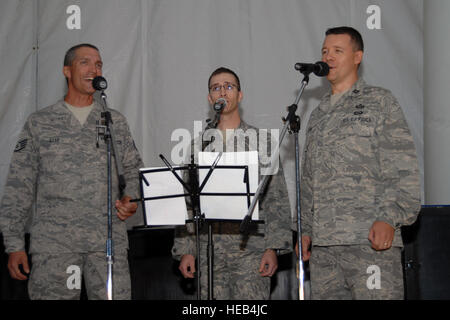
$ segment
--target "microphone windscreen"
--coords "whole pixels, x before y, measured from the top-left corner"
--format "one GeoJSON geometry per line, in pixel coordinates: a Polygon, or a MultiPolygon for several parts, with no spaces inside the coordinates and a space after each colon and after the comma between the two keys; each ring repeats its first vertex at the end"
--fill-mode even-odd
{"type": "Polygon", "coordinates": [[[214,109],[216,112],[220,112],[221,111],[226,107],[227,103],[225,99],[224,98],[220,98],[218,99],[217,99],[214,105],[214,109]]]}
{"type": "Polygon", "coordinates": [[[92,85],[95,90],[100,90],[98,91],[105,90],[107,87],[107,82],[105,78],[101,76],[96,76],[92,81],[92,85]]]}
{"type": "Polygon", "coordinates": [[[329,73],[329,67],[327,63],[320,61],[316,62],[316,64],[317,67],[314,71],[315,75],[320,77],[327,76],[329,73]]]}

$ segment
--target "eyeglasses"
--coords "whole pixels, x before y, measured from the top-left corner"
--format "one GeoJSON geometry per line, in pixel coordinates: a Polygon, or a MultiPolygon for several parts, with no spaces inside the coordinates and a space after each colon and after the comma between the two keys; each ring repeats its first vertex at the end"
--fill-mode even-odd
{"type": "Polygon", "coordinates": [[[226,91],[231,91],[235,88],[237,88],[237,85],[230,83],[226,83],[223,85],[214,85],[210,87],[210,92],[215,93],[217,93],[221,91],[223,87],[225,90],[226,91]]]}

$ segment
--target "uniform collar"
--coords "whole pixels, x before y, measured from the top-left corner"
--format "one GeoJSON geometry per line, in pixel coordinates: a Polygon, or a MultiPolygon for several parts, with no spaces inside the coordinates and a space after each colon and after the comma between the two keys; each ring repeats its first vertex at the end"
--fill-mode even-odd
{"type": "MultiPolygon", "coordinates": [[[[76,126],[80,125],[79,121],[75,117],[66,105],[66,104],[63,98],[62,100],[58,101],[56,105],[57,105],[56,114],[60,119],[64,118],[70,126],[76,126]]],[[[93,107],[87,119],[85,124],[95,122],[100,119],[101,112],[103,112],[103,108],[99,101],[94,98],[93,103],[93,107]]]]}
{"type": "Polygon", "coordinates": [[[243,129],[245,132],[248,128],[249,130],[249,126],[245,121],[244,122],[241,118],[239,126],[238,125],[237,129],[243,129]]]}
{"type": "MultiPolygon", "coordinates": [[[[367,85],[364,79],[360,77],[352,86],[348,91],[344,93],[342,97],[339,99],[345,99],[348,97],[356,97],[362,94],[362,93],[364,89],[367,85]]],[[[331,108],[330,103],[330,99],[332,94],[331,89],[323,96],[323,97],[319,107],[323,112],[327,112],[334,108],[335,107],[331,108]]]]}
{"type": "Polygon", "coordinates": [[[367,85],[363,78],[359,78],[358,80],[347,93],[349,94],[347,95],[356,96],[361,95],[364,89],[367,85]]]}

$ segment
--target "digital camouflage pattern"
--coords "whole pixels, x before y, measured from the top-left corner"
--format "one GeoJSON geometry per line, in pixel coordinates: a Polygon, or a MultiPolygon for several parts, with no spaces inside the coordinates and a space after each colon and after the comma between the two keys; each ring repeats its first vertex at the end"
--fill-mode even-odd
{"type": "MultiPolygon", "coordinates": [[[[31,224],[31,253],[60,253],[105,251],[107,235],[107,154],[105,141],[100,138],[98,149],[96,143],[96,120],[100,120],[103,107],[96,101],[83,127],[62,100],[55,104],[32,114],[27,120],[21,133],[13,155],[0,209],[0,227],[2,231],[7,252],[25,251],[24,240],[25,227],[34,202],[37,208],[31,224]]],[[[122,160],[127,187],[124,193],[134,198],[138,197],[139,169],[143,164],[135,145],[125,119],[118,111],[110,110],[114,124],[114,131],[122,160]]],[[[128,246],[126,223],[118,218],[113,207],[113,238],[115,250],[126,250],[128,246]]],[[[113,201],[119,198],[117,177],[114,158],[112,159],[113,201]]]]}
{"type": "Polygon", "coordinates": [[[302,235],[310,235],[314,246],[369,244],[368,235],[373,222],[377,220],[386,222],[395,228],[394,246],[403,246],[399,227],[411,224],[415,221],[421,207],[419,173],[414,142],[398,102],[388,90],[368,85],[360,78],[348,92],[343,95],[333,107],[330,103],[330,92],[325,95],[317,108],[312,113],[307,127],[306,140],[302,163],[302,186],[301,201],[302,235]]]}
{"type": "MultiPolygon", "coordinates": [[[[31,300],[79,300],[81,293],[81,280],[76,277],[83,277],[87,295],[90,300],[105,300],[107,297],[106,291],[107,275],[107,264],[104,252],[91,252],[89,253],[60,253],[56,254],[42,253],[33,254],[32,259],[32,266],[30,278],[28,284],[28,291],[31,300]],[[74,267],[79,269],[75,271],[74,267]]],[[[131,281],[128,260],[126,251],[116,251],[114,255],[113,280],[113,300],[131,300],[131,281]]]]}
{"type": "MultiPolygon", "coordinates": [[[[280,165],[278,172],[269,179],[269,183],[259,204],[259,217],[266,222],[262,224],[252,223],[248,238],[239,232],[240,222],[213,222],[214,261],[214,299],[268,299],[270,291],[270,279],[261,277],[258,271],[261,259],[265,250],[271,248],[287,254],[292,248],[292,240],[290,206],[283,171],[280,165]]],[[[251,151],[258,150],[258,146],[245,136],[249,129],[259,131],[241,120],[240,125],[232,135],[226,137],[226,141],[215,140],[204,151],[251,151]],[[236,138],[235,143],[229,143],[236,138]]],[[[182,255],[190,254],[196,257],[196,241],[194,223],[187,223],[186,226],[176,228],[176,232],[172,254],[175,259],[180,260],[182,255]]],[[[207,257],[206,253],[207,239],[207,227],[205,226],[200,235],[201,247],[201,271],[202,299],[207,298],[207,257]]],[[[192,149],[194,153],[199,152],[201,147],[201,143],[192,143],[192,149]]],[[[189,218],[192,219],[192,210],[189,210],[189,218]]]]}
{"type": "Polygon", "coordinates": [[[403,279],[401,259],[401,248],[392,246],[389,250],[375,251],[368,245],[346,245],[344,246],[315,246],[312,251],[310,261],[311,296],[311,300],[402,300],[404,295],[403,284],[403,279]]]}

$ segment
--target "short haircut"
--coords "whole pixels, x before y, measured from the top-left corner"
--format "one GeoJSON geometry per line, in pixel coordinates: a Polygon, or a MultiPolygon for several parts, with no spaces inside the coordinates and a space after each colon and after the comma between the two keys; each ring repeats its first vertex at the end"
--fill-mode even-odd
{"type": "Polygon", "coordinates": [[[328,29],[325,34],[326,34],[326,36],[330,35],[345,34],[349,35],[351,38],[352,43],[353,41],[355,51],[364,51],[364,43],[361,35],[360,32],[355,29],[351,27],[345,26],[340,26],[342,27],[337,27],[328,29]]]}
{"type": "Polygon", "coordinates": [[[208,80],[208,92],[210,89],[210,82],[213,76],[215,76],[219,74],[226,73],[233,75],[235,78],[237,83],[237,87],[238,91],[241,91],[240,80],[236,73],[230,69],[229,69],[225,67],[219,67],[211,74],[208,80]]]}
{"type": "Polygon", "coordinates": [[[87,43],[83,43],[72,47],[69,49],[67,51],[64,58],[64,66],[71,66],[75,58],[76,54],[76,50],[83,47],[88,47],[94,49],[99,52],[99,49],[95,46],[91,44],[87,43]]]}

